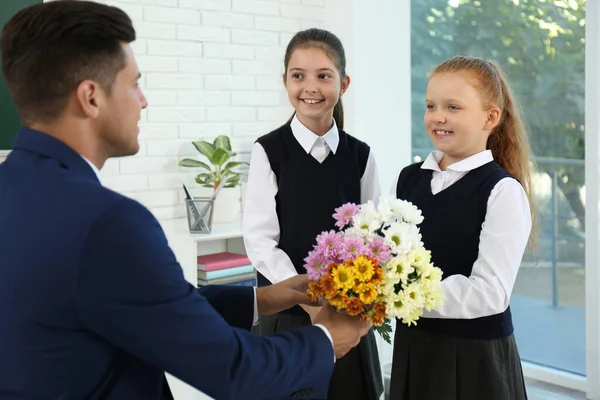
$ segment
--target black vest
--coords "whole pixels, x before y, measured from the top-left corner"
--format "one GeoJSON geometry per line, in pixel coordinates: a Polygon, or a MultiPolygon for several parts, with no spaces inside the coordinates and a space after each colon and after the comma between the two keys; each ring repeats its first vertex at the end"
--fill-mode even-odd
{"type": "MultiPolygon", "coordinates": [[[[409,201],[422,210],[424,221],[419,227],[424,245],[430,251],[433,264],[443,270],[443,278],[457,274],[470,277],[473,265],[478,256],[481,229],[486,215],[488,198],[495,185],[502,179],[511,176],[497,164],[492,161],[469,172],[457,182],[435,195],[431,191],[432,171],[421,169],[422,163],[414,164],[404,169],[399,176],[396,192],[398,198],[409,201]]],[[[510,306],[503,313],[475,319],[445,319],[423,318],[419,319],[415,328],[428,330],[452,336],[476,339],[494,339],[508,336],[513,333],[513,327],[510,306]]],[[[398,326],[405,326],[398,322],[398,326]]]]}
{"type": "MultiPolygon", "coordinates": [[[[264,149],[277,180],[278,191],[275,197],[280,230],[279,248],[285,251],[300,274],[306,273],[304,266],[304,259],[316,243],[316,236],[322,232],[335,229],[334,209],[349,201],[360,205],[361,197],[360,180],[365,170],[370,150],[368,145],[340,130],[339,135],[339,144],[335,154],[331,152],[321,164],[304,150],[293,134],[290,125],[286,124],[274,131],[257,139],[264,149]]],[[[259,287],[271,284],[261,273],[257,274],[259,287]]],[[[297,306],[287,311],[294,313],[305,313],[297,306]]]]}

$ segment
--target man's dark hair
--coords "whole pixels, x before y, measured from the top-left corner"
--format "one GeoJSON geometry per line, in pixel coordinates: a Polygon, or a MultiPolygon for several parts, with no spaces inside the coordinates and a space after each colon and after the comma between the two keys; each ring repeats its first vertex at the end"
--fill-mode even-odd
{"type": "Polygon", "coordinates": [[[83,81],[88,79],[98,83],[105,90],[110,93],[117,74],[127,64],[122,44],[134,42],[136,34],[131,20],[125,12],[118,8],[88,1],[70,0],[63,0],[39,4],[23,9],[13,16],[4,27],[0,41],[0,53],[2,60],[2,72],[6,80],[9,92],[18,109],[22,123],[26,125],[35,122],[49,122],[56,118],[64,111],[70,94],[83,81]]]}

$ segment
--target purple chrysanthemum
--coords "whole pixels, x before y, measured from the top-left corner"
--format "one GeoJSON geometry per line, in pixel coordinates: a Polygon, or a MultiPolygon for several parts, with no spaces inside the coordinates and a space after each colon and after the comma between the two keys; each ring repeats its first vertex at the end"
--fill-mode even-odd
{"type": "Polygon", "coordinates": [[[336,221],[335,225],[341,229],[348,225],[352,221],[352,217],[360,211],[360,206],[353,203],[347,203],[335,209],[333,216],[336,221]]]}
{"type": "Polygon", "coordinates": [[[334,261],[338,261],[341,248],[343,238],[342,234],[334,231],[335,230],[331,230],[327,232],[322,232],[317,238],[317,244],[316,249],[327,259],[334,261]]]}
{"type": "Polygon", "coordinates": [[[345,236],[342,244],[340,257],[344,260],[354,260],[359,255],[363,255],[367,253],[367,248],[364,243],[364,239],[360,237],[356,236],[345,236]]]}
{"type": "Polygon", "coordinates": [[[377,237],[371,241],[368,245],[368,252],[371,257],[377,260],[378,264],[382,265],[389,261],[392,257],[390,248],[384,243],[384,238],[380,237],[377,237]]]}
{"type": "Polygon", "coordinates": [[[308,277],[311,280],[315,281],[319,280],[322,275],[324,275],[327,270],[327,264],[324,256],[319,250],[314,250],[309,252],[308,256],[304,259],[308,277]]]}

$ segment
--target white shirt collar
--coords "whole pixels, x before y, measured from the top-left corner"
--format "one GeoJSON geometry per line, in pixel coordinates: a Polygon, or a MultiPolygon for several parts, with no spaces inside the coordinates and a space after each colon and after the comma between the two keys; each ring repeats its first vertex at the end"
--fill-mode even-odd
{"type": "MultiPolygon", "coordinates": [[[[296,139],[301,145],[308,155],[319,136],[317,135],[305,126],[297,119],[295,114],[290,124],[290,126],[293,134],[296,139]]],[[[339,132],[334,119],[333,121],[333,126],[325,135],[321,136],[325,141],[330,149],[335,155],[339,142],[339,132]]]]}
{"type": "Polygon", "coordinates": [[[98,169],[92,162],[82,155],[80,155],[90,166],[96,175],[99,182],[101,183],[101,181],[99,171],[98,169]]]}
{"type": "MultiPolygon", "coordinates": [[[[467,172],[477,168],[493,160],[493,156],[490,150],[485,150],[475,154],[451,165],[447,166],[447,170],[452,170],[458,172],[467,172]]],[[[438,150],[431,152],[421,166],[422,169],[427,169],[436,171],[440,171],[439,164],[444,157],[444,153],[438,150]]]]}

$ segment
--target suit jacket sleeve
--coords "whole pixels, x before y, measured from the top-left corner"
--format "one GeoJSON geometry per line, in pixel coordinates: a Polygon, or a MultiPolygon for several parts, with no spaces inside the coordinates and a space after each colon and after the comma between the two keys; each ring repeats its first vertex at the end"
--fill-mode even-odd
{"type": "Polygon", "coordinates": [[[227,320],[247,327],[252,318],[252,298],[236,289],[235,297],[229,302],[214,289],[211,295],[218,309],[213,308],[201,293],[184,280],[182,271],[167,243],[166,238],[160,226],[149,211],[133,200],[123,199],[108,209],[91,227],[83,242],[78,269],[75,273],[73,292],[80,319],[92,330],[118,347],[161,369],[166,371],[216,399],[279,399],[288,397],[299,391],[314,391],[316,397],[326,397],[327,386],[333,367],[332,346],[325,333],[317,327],[308,327],[271,336],[258,336],[244,330],[230,326],[227,320]],[[245,314],[236,318],[235,313],[245,314]]]}
{"type": "Polygon", "coordinates": [[[231,326],[233,326],[247,330],[251,329],[254,317],[254,289],[250,287],[222,286],[207,286],[196,289],[227,322],[231,326]]]}

